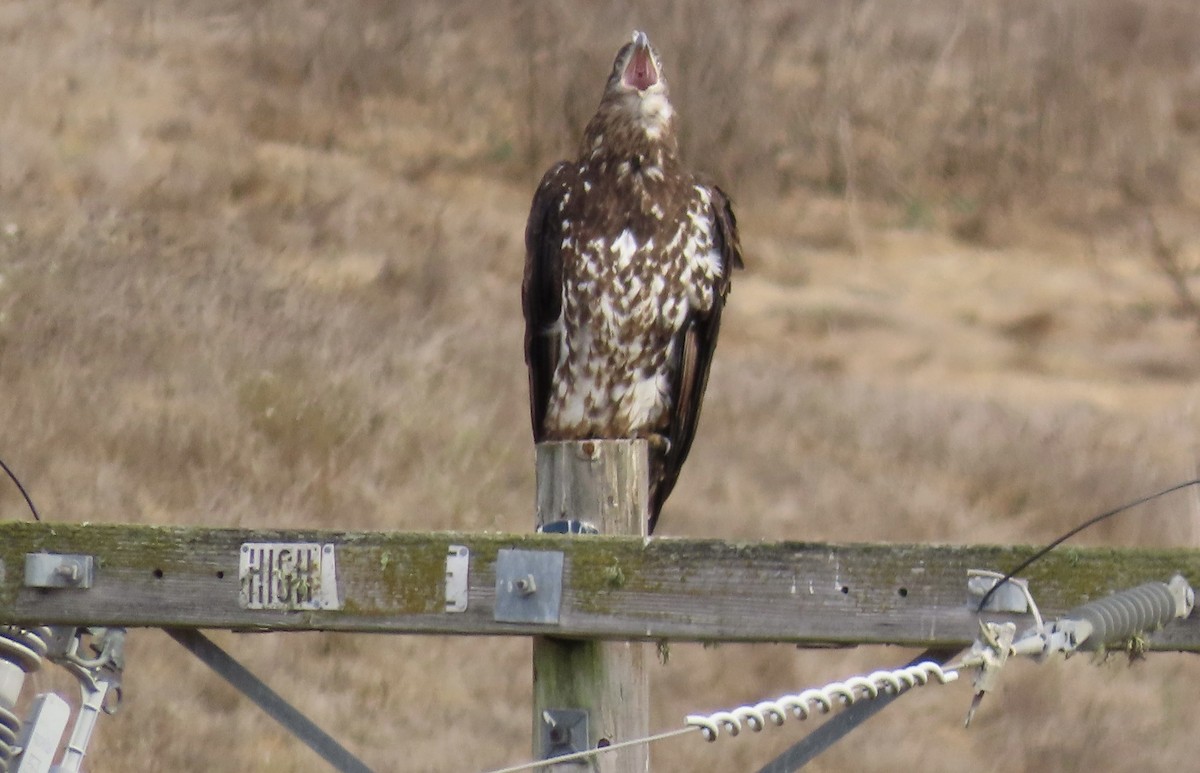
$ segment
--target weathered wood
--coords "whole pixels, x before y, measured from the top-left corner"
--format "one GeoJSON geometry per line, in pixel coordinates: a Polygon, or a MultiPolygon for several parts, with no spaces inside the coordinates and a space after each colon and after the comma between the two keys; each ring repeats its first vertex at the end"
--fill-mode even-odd
{"type": "MultiPolygon", "coordinates": [[[[967,645],[977,634],[977,617],[965,602],[967,568],[1008,569],[1033,553],[1032,547],[774,542],[733,544],[715,540],[597,536],[579,539],[550,535],[265,530],[11,522],[0,524],[0,623],[68,623],[265,630],[326,630],[464,635],[531,635],[653,641],[779,641],[805,645],[890,644],[918,647],[967,645]],[[239,606],[238,556],[242,543],[272,541],[336,544],[341,609],[294,612],[243,609],[239,606]],[[565,555],[564,590],[558,625],[505,623],[494,620],[496,557],[503,548],[560,551],[565,555]],[[96,582],[91,590],[38,590],[23,587],[24,555],[40,551],[89,554],[97,557],[96,582]],[[467,545],[471,552],[468,608],[460,614],[444,610],[445,555],[449,544],[467,545]]],[[[1194,584],[1200,582],[1200,551],[1183,549],[1062,548],[1045,557],[1025,573],[1044,614],[1051,616],[1109,592],[1181,573],[1194,584]]],[[[1154,648],[1200,652],[1200,617],[1174,623],[1150,639],[1154,648]]],[[[1024,625],[1028,617],[990,616],[1024,625]]]]}
{"type": "MultiPolygon", "coordinates": [[[[589,718],[587,748],[647,736],[649,731],[649,690],[644,643],[625,641],[572,640],[554,637],[536,637],[533,642],[533,753],[536,760],[546,756],[542,728],[545,710],[559,708],[583,709],[589,718]]],[[[590,521],[602,534],[646,536],[648,513],[648,458],[645,440],[590,441],[542,443],[537,446],[536,469],[536,517],[538,526],[563,518],[590,521]]],[[[649,746],[639,745],[598,756],[594,770],[609,773],[649,771],[649,746]]]]}
{"type": "Polygon", "coordinates": [[[603,534],[645,536],[648,510],[648,459],[645,440],[590,440],[575,442],[546,442],[538,444],[536,452],[536,522],[538,526],[562,519],[575,519],[589,521],[598,526],[603,534]],[[642,517],[642,524],[635,521],[636,517],[642,517]]]}

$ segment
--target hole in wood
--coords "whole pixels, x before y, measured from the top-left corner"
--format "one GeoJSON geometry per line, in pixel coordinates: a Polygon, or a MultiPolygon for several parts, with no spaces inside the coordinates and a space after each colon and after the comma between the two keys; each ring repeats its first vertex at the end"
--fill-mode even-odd
{"type": "Polygon", "coordinates": [[[847,586],[841,586],[840,591],[843,594],[848,594],[849,592],[849,587],[847,586]]]}
{"type": "Polygon", "coordinates": [[[164,575],[164,571],[159,568],[155,568],[153,571],[153,576],[158,579],[161,579],[164,575]]]}
{"type": "Polygon", "coordinates": [[[223,579],[225,575],[224,571],[219,569],[216,573],[216,577],[219,579],[223,579]]]}
{"type": "Polygon", "coordinates": [[[611,745],[610,739],[605,738],[601,738],[597,744],[597,748],[605,748],[611,745]]]}
{"type": "Polygon", "coordinates": [[[901,587],[898,591],[898,595],[902,598],[906,598],[908,594],[908,588],[901,587]]]}

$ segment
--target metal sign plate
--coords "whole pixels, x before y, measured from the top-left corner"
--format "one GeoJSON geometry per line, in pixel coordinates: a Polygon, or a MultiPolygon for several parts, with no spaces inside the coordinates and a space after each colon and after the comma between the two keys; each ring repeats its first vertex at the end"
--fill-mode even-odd
{"type": "Polygon", "coordinates": [[[336,550],[333,544],[301,543],[243,543],[240,550],[239,567],[239,604],[246,609],[306,610],[341,609],[336,579],[336,550]]]}
{"type": "Polygon", "coordinates": [[[445,583],[445,611],[449,613],[456,613],[465,612],[468,606],[469,574],[469,562],[470,552],[468,546],[458,545],[449,545],[446,560],[445,583]]]}
{"type": "Polygon", "coordinates": [[[496,594],[494,617],[495,621],[558,624],[561,601],[564,554],[560,551],[533,551],[509,549],[503,549],[498,552],[495,568],[496,582],[496,594]]]}

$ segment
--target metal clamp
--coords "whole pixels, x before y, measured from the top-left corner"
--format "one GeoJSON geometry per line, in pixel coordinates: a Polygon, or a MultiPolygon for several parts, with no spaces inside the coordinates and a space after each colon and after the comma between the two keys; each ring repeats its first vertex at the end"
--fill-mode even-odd
{"type": "MultiPolygon", "coordinates": [[[[14,773],[76,773],[80,770],[100,712],[114,714],[121,698],[121,676],[123,667],[125,628],[89,628],[69,626],[52,626],[29,630],[7,627],[0,632],[0,659],[10,665],[15,664],[25,671],[35,670],[43,656],[64,667],[78,680],[81,693],[79,710],[60,763],[52,764],[71,715],[70,705],[54,693],[43,693],[34,700],[27,720],[23,723],[16,722],[11,710],[15,707],[16,694],[0,696],[0,719],[4,719],[0,734],[0,771],[8,770],[10,763],[15,764],[14,773]],[[85,637],[90,637],[91,655],[80,654],[85,637]]],[[[17,680],[14,685],[18,692],[22,683],[17,680]]]]}
{"type": "Polygon", "coordinates": [[[121,681],[124,664],[125,629],[117,627],[109,628],[88,628],[52,627],[53,635],[48,657],[65,668],[79,680],[81,695],[80,709],[60,763],[54,769],[55,773],[75,773],[81,770],[85,754],[100,713],[114,714],[122,697],[121,681]],[[91,637],[90,647],[94,654],[90,656],[80,655],[80,649],[86,635],[91,637]]]}
{"type": "Polygon", "coordinates": [[[1079,650],[1103,651],[1104,647],[1127,641],[1145,631],[1156,630],[1174,619],[1188,617],[1194,608],[1195,594],[1182,575],[1177,575],[1168,583],[1152,582],[1118,592],[1078,607],[1048,624],[1044,622],[1025,581],[1009,580],[1022,593],[1035,619],[1035,625],[1017,636],[1015,623],[980,622],[980,635],[969,649],[959,658],[955,667],[975,667],[979,669],[974,681],[976,690],[965,721],[968,726],[986,692],[994,688],[1000,671],[1011,656],[1030,656],[1040,661],[1060,652],[1067,656],[1079,650]]]}
{"type": "Polygon", "coordinates": [[[558,624],[561,603],[564,554],[560,551],[533,551],[509,549],[503,549],[498,552],[495,568],[496,584],[496,594],[494,617],[495,621],[508,622],[558,624]]]}
{"type": "MultiPolygon", "coordinates": [[[[542,712],[542,720],[540,724],[542,759],[546,760],[583,751],[589,748],[588,712],[581,709],[547,709],[542,712]]],[[[585,760],[576,760],[575,764],[586,765],[585,760]]]]}
{"type": "Polygon", "coordinates": [[[1020,578],[1008,578],[1003,585],[996,587],[999,582],[1004,579],[1005,575],[995,571],[979,569],[968,569],[968,600],[973,609],[979,609],[981,601],[991,593],[986,604],[981,611],[1000,613],[1008,613],[1023,614],[1030,611],[1030,596],[1028,588],[1028,581],[1020,578]]]}
{"type": "Polygon", "coordinates": [[[25,563],[24,586],[34,588],[66,588],[87,589],[92,587],[94,580],[94,559],[92,555],[43,553],[26,553],[25,563]]]}

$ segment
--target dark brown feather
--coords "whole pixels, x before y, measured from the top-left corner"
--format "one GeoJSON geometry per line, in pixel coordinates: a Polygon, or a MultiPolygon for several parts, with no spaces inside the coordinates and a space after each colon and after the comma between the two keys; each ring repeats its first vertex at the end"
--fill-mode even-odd
{"type": "Polygon", "coordinates": [[[717,226],[717,249],[722,255],[725,271],[716,289],[720,296],[706,314],[693,313],[685,324],[677,350],[679,363],[673,369],[676,375],[670,424],[666,434],[670,445],[660,460],[660,470],[652,470],[655,479],[652,486],[649,531],[653,532],[663,504],[672,491],[692,445],[698,423],[712,359],[718,336],[722,311],[730,289],[732,270],[744,268],[740,242],[730,200],[718,186],[707,185],[712,201],[714,221],[717,226]]]}
{"type": "Polygon", "coordinates": [[[561,228],[557,210],[559,201],[568,184],[566,177],[574,168],[565,161],[558,163],[545,174],[536,192],[526,228],[526,260],[522,288],[522,304],[526,323],[524,345],[529,378],[532,430],[536,443],[544,439],[544,422],[556,361],[557,337],[550,328],[560,315],[562,299],[562,266],[560,254],[561,228]]]}

